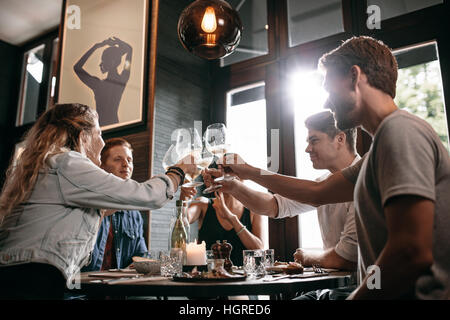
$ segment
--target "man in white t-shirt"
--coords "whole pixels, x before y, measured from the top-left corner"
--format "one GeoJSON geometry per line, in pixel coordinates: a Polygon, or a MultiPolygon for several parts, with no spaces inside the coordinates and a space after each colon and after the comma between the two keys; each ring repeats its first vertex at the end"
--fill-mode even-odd
{"type": "MultiPolygon", "coordinates": [[[[330,204],[317,207],[317,213],[323,244],[323,250],[317,251],[298,248],[294,256],[296,260],[306,266],[319,265],[325,268],[332,268],[355,271],[358,257],[358,248],[355,221],[355,210],[352,202],[344,202],[346,203],[330,204]]],[[[314,169],[326,169],[330,171],[320,177],[315,181],[322,181],[334,172],[345,168],[357,162],[360,158],[355,149],[356,137],[356,129],[350,129],[343,131],[336,128],[334,117],[330,111],[324,111],[306,118],[305,124],[308,131],[306,151],[310,156],[314,169]]],[[[275,201],[276,205],[268,205],[269,208],[274,208],[270,215],[276,219],[295,216],[316,209],[316,207],[286,198],[278,194],[274,194],[271,202],[275,201]]],[[[257,197],[252,201],[260,201],[257,197]]]]}
{"type": "MultiPolygon", "coordinates": [[[[355,210],[352,201],[343,203],[330,204],[317,207],[318,218],[323,244],[323,250],[318,251],[312,250],[297,249],[294,255],[296,260],[306,266],[319,265],[324,268],[332,268],[355,271],[358,258],[358,248],[355,221],[355,210]]],[[[326,169],[330,172],[320,177],[316,181],[324,180],[333,173],[356,163],[360,158],[355,149],[356,139],[356,129],[340,130],[336,127],[333,115],[330,111],[324,111],[308,117],[305,122],[308,132],[306,153],[309,153],[314,169],[326,169]]],[[[238,193],[242,203],[249,208],[255,208],[255,213],[279,219],[293,216],[316,209],[316,207],[289,199],[278,194],[256,192],[250,189],[237,179],[225,184],[221,191],[233,194],[238,193]]],[[[213,170],[208,171],[213,174],[213,170]]]]}
{"type": "MultiPolygon", "coordinates": [[[[355,210],[353,202],[340,203],[323,205],[317,207],[291,200],[278,194],[258,192],[247,187],[237,179],[223,184],[221,191],[238,196],[243,204],[257,214],[266,215],[272,218],[278,219],[295,216],[316,209],[323,243],[323,250],[307,250],[300,248],[293,254],[296,261],[307,267],[317,265],[323,268],[328,268],[352,271],[356,271],[358,256],[358,246],[355,219],[355,210]]],[[[324,111],[306,118],[305,125],[308,130],[307,140],[308,144],[305,150],[310,156],[314,169],[325,169],[330,171],[320,177],[316,181],[323,181],[331,174],[354,164],[362,158],[356,152],[356,129],[352,128],[342,131],[337,128],[333,114],[329,111],[324,111]]],[[[352,286],[338,290],[317,290],[301,295],[297,298],[303,300],[344,299],[356,286],[352,286]]],[[[215,170],[209,170],[209,174],[214,174],[215,170]]]]}

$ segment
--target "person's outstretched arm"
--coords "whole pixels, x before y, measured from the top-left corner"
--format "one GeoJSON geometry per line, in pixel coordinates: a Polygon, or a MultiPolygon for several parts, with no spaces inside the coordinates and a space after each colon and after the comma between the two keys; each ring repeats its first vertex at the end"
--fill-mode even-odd
{"type": "MultiPolygon", "coordinates": [[[[320,182],[306,180],[274,173],[254,167],[244,162],[240,156],[236,154],[229,154],[223,161],[222,166],[229,172],[238,176],[242,179],[249,179],[265,187],[274,193],[299,202],[316,206],[333,203],[348,202],[353,201],[353,197],[354,183],[359,172],[360,162],[354,165],[355,170],[349,170],[352,176],[347,175],[345,176],[339,171],[320,182]]],[[[226,187],[229,182],[221,180],[220,184],[226,187]]],[[[208,169],[207,173],[214,175],[214,171],[208,169]]]]}

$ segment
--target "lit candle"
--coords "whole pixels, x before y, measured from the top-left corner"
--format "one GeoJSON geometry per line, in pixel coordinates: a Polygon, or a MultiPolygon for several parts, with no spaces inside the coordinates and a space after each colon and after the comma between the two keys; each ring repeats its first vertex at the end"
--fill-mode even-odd
{"type": "Polygon", "coordinates": [[[197,244],[196,242],[188,243],[186,246],[187,261],[186,265],[206,265],[206,244],[203,240],[201,244],[197,244]]]}

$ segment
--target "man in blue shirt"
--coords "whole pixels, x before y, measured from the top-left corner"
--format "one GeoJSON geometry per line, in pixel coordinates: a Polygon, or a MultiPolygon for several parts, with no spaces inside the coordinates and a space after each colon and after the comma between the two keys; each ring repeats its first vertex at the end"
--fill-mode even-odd
{"type": "MultiPolygon", "coordinates": [[[[131,264],[133,256],[142,256],[148,252],[143,233],[143,220],[140,212],[135,210],[123,210],[116,212],[110,216],[103,218],[100,226],[96,243],[93,250],[90,264],[83,269],[83,271],[90,271],[105,270],[119,268],[125,268],[131,264]]],[[[133,158],[131,145],[125,140],[121,138],[113,138],[105,142],[105,145],[101,153],[101,168],[122,179],[127,179],[131,178],[133,171],[133,158]]]]}

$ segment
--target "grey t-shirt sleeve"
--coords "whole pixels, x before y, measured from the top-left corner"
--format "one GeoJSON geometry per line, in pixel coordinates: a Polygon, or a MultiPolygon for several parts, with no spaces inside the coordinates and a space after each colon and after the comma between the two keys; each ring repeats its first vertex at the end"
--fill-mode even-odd
{"type": "Polygon", "coordinates": [[[357,179],[363,162],[366,157],[367,153],[360,159],[360,160],[353,165],[341,170],[341,172],[345,178],[354,184],[356,184],[357,179]]]}
{"type": "Polygon", "coordinates": [[[419,196],[435,201],[435,171],[437,152],[437,148],[432,137],[432,129],[423,125],[416,121],[409,121],[404,117],[395,117],[384,124],[383,130],[374,138],[374,160],[377,166],[374,166],[376,180],[380,194],[383,208],[390,198],[401,195],[412,195],[419,196]]]}

